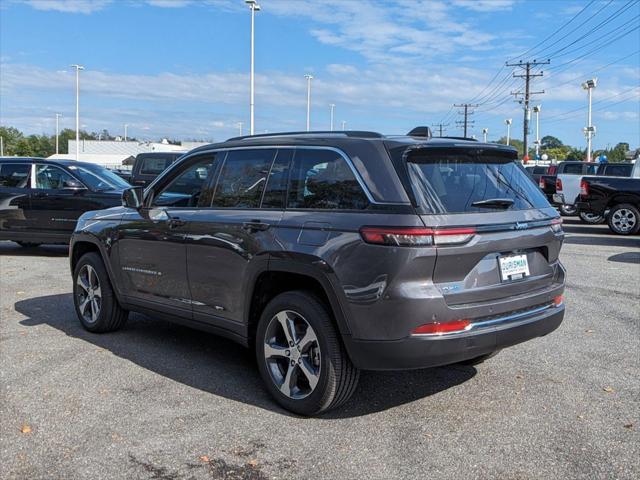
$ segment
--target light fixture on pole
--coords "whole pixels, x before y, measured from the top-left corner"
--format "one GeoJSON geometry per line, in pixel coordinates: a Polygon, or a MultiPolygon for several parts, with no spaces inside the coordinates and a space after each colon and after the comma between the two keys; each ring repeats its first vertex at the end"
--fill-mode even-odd
{"type": "Polygon", "coordinates": [[[128,125],[129,124],[124,124],[124,139],[125,143],[127,141],[128,125]]]}
{"type": "Polygon", "coordinates": [[[254,86],[255,82],[254,67],[254,34],[255,12],[260,10],[260,7],[255,0],[245,0],[245,3],[250,6],[251,14],[251,28],[250,51],[250,135],[254,135],[254,96],[255,90],[254,86]]]}
{"type": "Polygon", "coordinates": [[[79,160],[80,146],[79,139],[80,141],[80,131],[79,108],[79,76],[80,70],[84,70],[84,66],[77,64],[75,64],[70,66],[76,69],[76,160],[79,160]]]}
{"type": "Polygon", "coordinates": [[[539,160],[540,142],[540,134],[539,117],[541,109],[541,105],[538,105],[534,106],[533,110],[536,115],[536,131],[535,152],[535,156],[536,160],[539,160]]]}
{"type": "Polygon", "coordinates": [[[310,74],[305,74],[304,76],[307,80],[307,99],[306,122],[306,131],[310,131],[310,119],[311,97],[311,81],[314,77],[310,74]]]}
{"type": "Polygon", "coordinates": [[[591,162],[592,156],[592,138],[595,134],[596,130],[595,126],[592,125],[592,90],[596,88],[597,82],[597,78],[593,78],[582,83],[582,88],[588,91],[588,125],[583,130],[587,139],[587,162],[591,162]]]}
{"type": "Polygon", "coordinates": [[[505,123],[507,126],[507,132],[506,145],[510,145],[510,130],[512,123],[512,119],[507,119],[506,118],[505,123]]]}
{"type": "Polygon", "coordinates": [[[55,147],[55,153],[59,155],[59,118],[62,117],[62,114],[57,113],[55,114],[56,124],[56,128],[55,147]]]}
{"type": "Polygon", "coordinates": [[[334,129],[334,116],[335,104],[330,104],[330,131],[333,131],[334,129]]]}
{"type": "Polygon", "coordinates": [[[488,128],[483,128],[482,130],[483,138],[483,142],[486,143],[487,141],[488,128]]]}
{"type": "Polygon", "coordinates": [[[341,123],[342,132],[343,131],[346,129],[346,125],[347,123],[344,119],[341,123]]]}

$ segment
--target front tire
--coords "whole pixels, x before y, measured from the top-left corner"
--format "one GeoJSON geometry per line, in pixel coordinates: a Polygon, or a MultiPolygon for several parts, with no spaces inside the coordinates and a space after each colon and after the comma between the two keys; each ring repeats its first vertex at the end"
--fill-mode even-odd
{"type": "Polygon", "coordinates": [[[608,224],[610,229],[615,233],[621,235],[631,235],[637,233],[640,229],[640,212],[636,207],[630,204],[620,204],[611,208],[608,217],[608,224]]]}
{"type": "Polygon", "coordinates": [[[107,273],[101,257],[97,253],[91,252],[82,256],[75,267],[73,277],[73,291],[74,303],[77,315],[83,327],[90,332],[99,333],[115,331],[121,328],[126,322],[128,315],[128,311],[121,308],[115,296],[107,273]]]}
{"type": "Polygon", "coordinates": [[[597,215],[590,213],[584,212],[580,212],[579,217],[583,223],[594,225],[604,223],[605,219],[605,217],[601,215],[597,215]]]}
{"type": "Polygon", "coordinates": [[[564,216],[575,216],[577,212],[577,208],[575,206],[571,205],[563,204],[564,205],[560,205],[558,209],[559,209],[561,215],[564,216]]]}
{"type": "Polygon", "coordinates": [[[290,291],[277,296],[264,308],[259,321],[256,336],[256,357],[260,373],[267,389],[277,402],[286,409],[301,415],[310,416],[325,412],[346,402],[354,392],[359,378],[359,371],[350,361],[328,309],[315,295],[302,291],[290,291]]]}

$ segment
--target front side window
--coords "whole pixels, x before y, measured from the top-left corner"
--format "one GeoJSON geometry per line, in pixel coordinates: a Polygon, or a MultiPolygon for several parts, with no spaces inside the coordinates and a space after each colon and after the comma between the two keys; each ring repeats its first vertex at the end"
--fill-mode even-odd
{"type": "Polygon", "coordinates": [[[0,164],[0,187],[19,188],[30,188],[30,178],[31,164],[23,163],[25,164],[0,164]]]}
{"type": "Polygon", "coordinates": [[[228,152],[218,180],[212,204],[213,207],[236,208],[258,208],[260,203],[270,169],[276,153],[276,149],[250,149],[246,150],[233,150],[228,152]]]}
{"type": "Polygon", "coordinates": [[[40,165],[36,165],[36,183],[35,188],[40,189],[46,189],[61,190],[67,188],[72,185],[77,186],[78,182],[74,177],[62,169],[56,166],[38,164],[40,165]]]}
{"type": "Polygon", "coordinates": [[[211,191],[209,187],[210,176],[212,175],[215,161],[215,155],[208,153],[205,157],[197,159],[187,167],[179,172],[167,185],[154,195],[152,206],[193,207],[201,205],[207,205],[211,197],[211,191]]]}
{"type": "Polygon", "coordinates": [[[464,154],[450,154],[442,152],[422,152],[408,156],[407,163],[412,188],[419,203],[428,213],[440,214],[447,213],[470,213],[503,210],[521,210],[537,208],[544,208],[549,206],[543,194],[524,172],[523,168],[512,159],[499,157],[488,154],[480,156],[464,154]]]}
{"type": "Polygon", "coordinates": [[[354,174],[342,156],[337,152],[330,150],[300,148],[296,150],[290,177],[289,188],[288,208],[306,209],[327,209],[362,210],[368,207],[368,201],[354,174]]]}

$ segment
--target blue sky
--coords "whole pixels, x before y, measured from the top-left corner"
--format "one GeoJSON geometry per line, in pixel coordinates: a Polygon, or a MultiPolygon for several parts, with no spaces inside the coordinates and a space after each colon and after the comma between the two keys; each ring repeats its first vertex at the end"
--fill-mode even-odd
{"type": "MultiPolygon", "coordinates": [[[[542,104],[541,135],[554,134],[566,143],[583,146],[585,142],[581,129],[586,123],[586,94],[580,87],[581,81],[596,75],[599,83],[594,95],[595,149],[622,141],[640,146],[640,3],[636,0],[553,1],[541,0],[359,1],[343,0],[262,0],[256,18],[256,132],[305,129],[306,89],[305,72],[313,75],[311,129],[329,129],[329,103],[336,103],[336,129],[344,119],[348,128],[403,133],[418,125],[448,123],[446,134],[461,135],[454,103],[479,103],[470,132],[481,138],[483,128],[489,128],[489,140],[505,135],[504,119],[513,118],[512,137],[522,138],[523,109],[508,93],[524,87],[504,64],[507,59],[552,58],[542,78],[534,79],[533,90],[547,90],[533,102],[542,104]],[[523,57],[518,56],[558,30],[549,40],[523,57]]],[[[125,123],[135,137],[222,140],[238,133],[238,121],[248,128],[249,12],[243,0],[1,0],[0,5],[0,123],[32,133],[53,132],[56,112],[63,113],[62,126],[74,128],[74,74],[69,65],[78,62],[87,68],[81,75],[81,122],[87,130],[121,134],[125,123]]]]}

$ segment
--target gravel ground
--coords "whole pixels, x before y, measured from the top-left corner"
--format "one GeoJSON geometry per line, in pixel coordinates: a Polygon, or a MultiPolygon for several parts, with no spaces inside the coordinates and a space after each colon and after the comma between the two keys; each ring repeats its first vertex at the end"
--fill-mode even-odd
{"type": "Polygon", "coordinates": [[[553,334],[511,348],[477,367],[453,366],[420,371],[388,373],[364,372],[357,392],[346,406],[319,418],[304,420],[278,408],[264,390],[249,352],[228,340],[133,314],[125,328],[117,333],[96,336],[81,329],[73,310],[66,248],[54,246],[28,250],[0,241],[0,479],[171,479],[366,478],[511,479],[640,478],[640,238],[613,237],[605,226],[585,226],[569,221],[562,259],[568,271],[567,312],[563,325],[553,334]]]}

